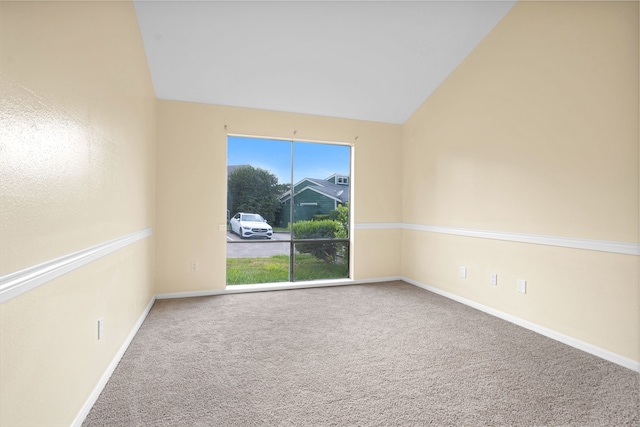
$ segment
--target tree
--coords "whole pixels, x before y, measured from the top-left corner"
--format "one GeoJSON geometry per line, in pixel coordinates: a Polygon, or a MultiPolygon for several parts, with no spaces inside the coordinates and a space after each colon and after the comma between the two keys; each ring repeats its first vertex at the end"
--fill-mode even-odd
{"type": "Polygon", "coordinates": [[[230,174],[228,178],[228,207],[230,211],[230,215],[240,212],[258,213],[266,219],[272,225],[275,221],[276,215],[281,208],[278,197],[288,188],[286,184],[279,184],[277,176],[266,170],[249,166],[244,166],[237,169],[230,174]]]}

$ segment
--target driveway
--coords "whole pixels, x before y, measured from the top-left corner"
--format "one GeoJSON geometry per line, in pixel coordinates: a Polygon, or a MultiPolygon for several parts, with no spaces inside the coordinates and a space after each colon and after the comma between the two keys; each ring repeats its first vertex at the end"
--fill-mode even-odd
{"type": "Polygon", "coordinates": [[[233,243],[227,244],[227,258],[265,257],[270,257],[274,255],[289,255],[290,246],[288,242],[280,242],[289,239],[289,233],[283,233],[275,232],[271,240],[265,239],[241,239],[237,234],[227,231],[227,242],[243,242],[241,243],[233,243]]]}

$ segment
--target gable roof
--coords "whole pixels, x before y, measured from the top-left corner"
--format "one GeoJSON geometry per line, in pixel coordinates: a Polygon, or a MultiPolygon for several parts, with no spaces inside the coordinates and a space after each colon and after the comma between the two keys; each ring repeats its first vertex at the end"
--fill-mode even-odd
{"type": "Polygon", "coordinates": [[[332,178],[336,177],[349,177],[349,175],[341,174],[337,173],[333,173],[333,174],[326,178],[325,179],[326,181],[330,181],[332,178]]]}
{"type": "MultiPolygon", "coordinates": [[[[295,193],[296,195],[307,190],[311,190],[342,203],[347,203],[350,199],[350,185],[338,185],[324,179],[310,178],[304,178],[296,183],[294,187],[307,180],[310,184],[295,193]]],[[[282,203],[290,198],[290,191],[286,191],[279,199],[282,203]]]]}

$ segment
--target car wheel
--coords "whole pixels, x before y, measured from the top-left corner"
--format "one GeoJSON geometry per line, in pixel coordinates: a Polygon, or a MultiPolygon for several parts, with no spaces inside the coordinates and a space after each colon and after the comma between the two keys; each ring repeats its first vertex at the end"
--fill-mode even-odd
{"type": "Polygon", "coordinates": [[[239,229],[239,233],[238,234],[242,240],[244,238],[243,234],[243,230],[241,226],[239,229]]]}

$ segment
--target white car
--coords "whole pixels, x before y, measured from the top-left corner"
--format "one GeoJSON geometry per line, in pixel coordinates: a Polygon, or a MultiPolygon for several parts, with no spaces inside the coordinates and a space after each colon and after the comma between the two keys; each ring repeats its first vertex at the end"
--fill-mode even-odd
{"type": "Polygon", "coordinates": [[[230,221],[231,231],[237,234],[242,238],[257,237],[263,237],[271,239],[273,233],[272,228],[261,215],[253,213],[237,213],[230,221]]]}

